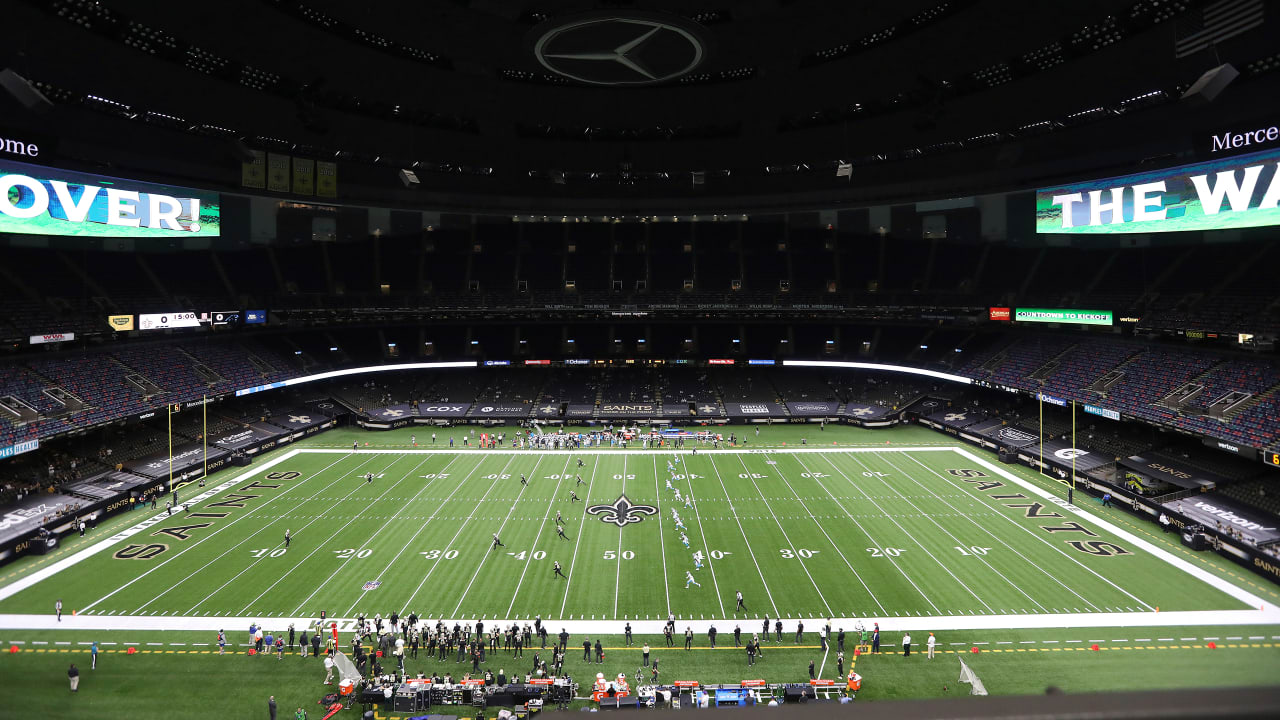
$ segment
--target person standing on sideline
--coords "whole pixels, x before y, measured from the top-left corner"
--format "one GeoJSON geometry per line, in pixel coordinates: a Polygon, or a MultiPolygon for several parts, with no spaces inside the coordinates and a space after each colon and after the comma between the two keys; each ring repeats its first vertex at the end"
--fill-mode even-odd
{"type": "Polygon", "coordinates": [[[298,707],[295,713],[295,720],[307,720],[307,716],[305,711],[300,707],[298,707]]]}
{"type": "Polygon", "coordinates": [[[880,630],[877,622],[872,634],[871,647],[871,652],[875,654],[880,654],[880,630]]]}
{"type": "Polygon", "coordinates": [[[354,453],[358,451],[358,441],[354,441],[353,444],[352,452],[354,453]]]}
{"type": "Polygon", "coordinates": [[[740,625],[735,624],[734,635],[735,648],[740,647],[741,631],[740,625]]]}
{"type": "Polygon", "coordinates": [[[909,657],[910,655],[911,639],[909,634],[904,634],[902,641],[903,649],[903,657],[909,657]]]}
{"type": "Polygon", "coordinates": [[[583,662],[590,662],[591,643],[589,639],[585,637],[582,646],[584,651],[583,662]]]}
{"type": "Polygon", "coordinates": [[[313,656],[319,656],[320,652],[321,637],[321,633],[318,631],[312,635],[312,652],[313,656]]]}
{"type": "Polygon", "coordinates": [[[755,662],[755,645],[752,641],[748,641],[746,646],[746,650],[748,662],[748,666],[753,666],[755,662]]]}
{"type": "Polygon", "coordinates": [[[815,668],[815,664],[813,660],[811,660],[808,665],[808,673],[811,680],[816,679],[815,668]]]}
{"type": "Polygon", "coordinates": [[[219,654],[221,655],[225,654],[226,638],[224,630],[219,630],[217,637],[217,643],[219,647],[219,654]]]}
{"type": "Polygon", "coordinates": [[[70,692],[78,692],[79,676],[79,671],[74,664],[71,664],[67,673],[69,678],[70,688],[70,692]]]}
{"type": "Polygon", "coordinates": [[[819,630],[820,646],[822,651],[826,652],[828,648],[827,641],[827,632],[825,628],[820,628],[819,630]]]}
{"type": "Polygon", "coordinates": [[[930,632],[927,641],[927,659],[934,659],[936,640],[934,633],[930,632]]]}
{"type": "Polygon", "coordinates": [[[603,647],[599,638],[597,638],[594,648],[595,651],[596,661],[597,664],[602,664],[604,656],[603,647]]]}
{"type": "Polygon", "coordinates": [[[735,614],[740,610],[745,613],[748,610],[745,607],[743,596],[740,590],[736,592],[736,603],[735,614]]]}
{"type": "Polygon", "coordinates": [[[803,640],[803,631],[804,627],[802,621],[798,621],[795,638],[795,644],[800,644],[803,640]]]}
{"type": "Polygon", "coordinates": [[[322,684],[331,685],[331,681],[335,674],[335,665],[331,655],[326,655],[324,661],[324,665],[326,672],[326,677],[322,684]]]}
{"type": "Polygon", "coordinates": [[[650,662],[650,655],[651,649],[648,643],[646,641],[642,647],[642,666],[645,667],[649,666],[650,662]]]}
{"type": "Polygon", "coordinates": [[[838,677],[844,677],[844,652],[838,652],[837,657],[838,677]]]}
{"type": "Polygon", "coordinates": [[[79,532],[79,536],[83,538],[85,536],[86,528],[86,524],[84,520],[80,520],[78,526],[79,532]]]}
{"type": "Polygon", "coordinates": [[[713,623],[710,627],[708,631],[709,644],[711,649],[714,649],[716,646],[716,642],[717,630],[713,623]]]}
{"type": "Polygon", "coordinates": [[[91,670],[96,670],[96,663],[98,655],[98,643],[94,640],[91,646],[91,670]]]}
{"type": "Polygon", "coordinates": [[[293,623],[290,623],[288,627],[288,647],[291,651],[293,649],[295,642],[295,627],[293,623]]]}
{"type": "Polygon", "coordinates": [[[55,603],[55,609],[58,623],[59,621],[60,623],[63,606],[61,599],[57,599],[55,603]]]}
{"type": "Polygon", "coordinates": [[[268,709],[269,709],[270,720],[276,720],[277,716],[277,704],[273,695],[269,697],[268,709]]]}
{"type": "Polygon", "coordinates": [[[843,628],[839,628],[837,636],[837,648],[838,652],[843,653],[844,651],[844,645],[846,636],[843,628]]]}
{"type": "Polygon", "coordinates": [[[308,632],[305,627],[299,639],[299,645],[300,655],[302,658],[306,658],[309,644],[308,632]]]}
{"type": "Polygon", "coordinates": [[[628,621],[624,629],[624,636],[625,644],[629,647],[633,645],[632,627],[628,621]]]}

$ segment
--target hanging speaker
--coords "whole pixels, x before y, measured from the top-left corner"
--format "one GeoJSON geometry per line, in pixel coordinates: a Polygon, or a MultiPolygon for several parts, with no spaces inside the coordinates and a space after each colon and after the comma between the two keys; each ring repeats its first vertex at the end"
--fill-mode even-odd
{"type": "Polygon", "coordinates": [[[37,89],[27,80],[11,69],[7,68],[0,72],[0,85],[6,93],[19,102],[23,107],[34,112],[43,112],[51,109],[53,105],[44,94],[37,89]]]}
{"type": "Polygon", "coordinates": [[[399,179],[406,188],[415,188],[421,184],[415,172],[408,169],[401,169],[398,174],[399,179]]]}
{"type": "Polygon", "coordinates": [[[1181,95],[1181,100],[1194,105],[1203,105],[1211,102],[1232,82],[1239,76],[1239,72],[1228,62],[1207,71],[1190,87],[1181,95]]]}

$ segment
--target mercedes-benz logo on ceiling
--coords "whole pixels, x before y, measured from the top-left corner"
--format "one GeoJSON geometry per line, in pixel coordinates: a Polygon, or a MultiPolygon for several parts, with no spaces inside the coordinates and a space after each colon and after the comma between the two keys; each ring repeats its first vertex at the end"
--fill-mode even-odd
{"type": "Polygon", "coordinates": [[[535,30],[534,55],[548,71],[582,83],[603,86],[639,86],[659,84],[676,79],[692,71],[702,63],[706,55],[706,46],[695,25],[677,17],[634,14],[592,14],[588,16],[555,19],[535,30]]]}

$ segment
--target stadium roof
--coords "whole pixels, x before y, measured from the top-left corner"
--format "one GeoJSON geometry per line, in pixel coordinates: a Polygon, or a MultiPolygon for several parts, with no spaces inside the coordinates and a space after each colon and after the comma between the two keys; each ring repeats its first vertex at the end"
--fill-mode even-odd
{"type": "Polygon", "coordinates": [[[647,203],[658,197],[714,206],[716,198],[757,195],[779,205],[889,201],[1031,185],[1040,179],[1187,154],[1199,132],[1211,132],[1227,118],[1262,117],[1258,98],[1277,96],[1275,35],[1265,23],[1261,0],[924,1],[732,0],[646,1],[452,0],[412,3],[387,0],[248,0],[176,3],[159,0],[21,0],[6,11],[8,27],[25,29],[10,64],[58,105],[55,114],[17,119],[17,125],[59,134],[66,156],[235,186],[240,171],[228,144],[238,139],[251,148],[340,161],[345,183],[405,194],[406,202],[508,206],[533,196],[542,204],[647,203]],[[1206,69],[1231,61],[1242,75],[1213,105],[1194,107],[1177,99],[1206,69]],[[395,177],[400,168],[414,168],[423,184],[411,197],[395,177]],[[841,163],[851,166],[849,178],[835,175],[841,163]]]}

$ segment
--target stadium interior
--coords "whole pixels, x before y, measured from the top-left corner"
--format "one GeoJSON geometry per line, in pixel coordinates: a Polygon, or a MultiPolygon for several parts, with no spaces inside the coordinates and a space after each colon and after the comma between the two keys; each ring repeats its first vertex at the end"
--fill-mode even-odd
{"type": "Polygon", "coordinates": [[[0,704],[41,717],[97,716],[222,718],[298,706],[296,718],[522,717],[557,710],[667,711],[764,704],[818,718],[866,710],[900,716],[1196,714],[1265,716],[1280,709],[1280,224],[1280,18],[1265,0],[927,1],[840,3],[811,0],[441,0],[437,2],[16,0],[6,7],[0,61],[0,649],[0,704]],[[316,693],[319,644],[303,669],[266,668],[249,623],[289,631],[281,660],[324,634],[339,683],[316,693]],[[991,526],[1067,514],[1066,519],[1006,537],[991,526]],[[509,650],[521,627],[551,669],[509,650]],[[729,644],[730,626],[762,627],[765,643],[729,644]],[[757,609],[726,613],[741,576],[757,609]],[[565,626],[584,661],[546,647],[565,626]],[[542,587],[552,560],[565,590],[542,587]],[[962,588],[978,605],[947,605],[962,588]]]}

